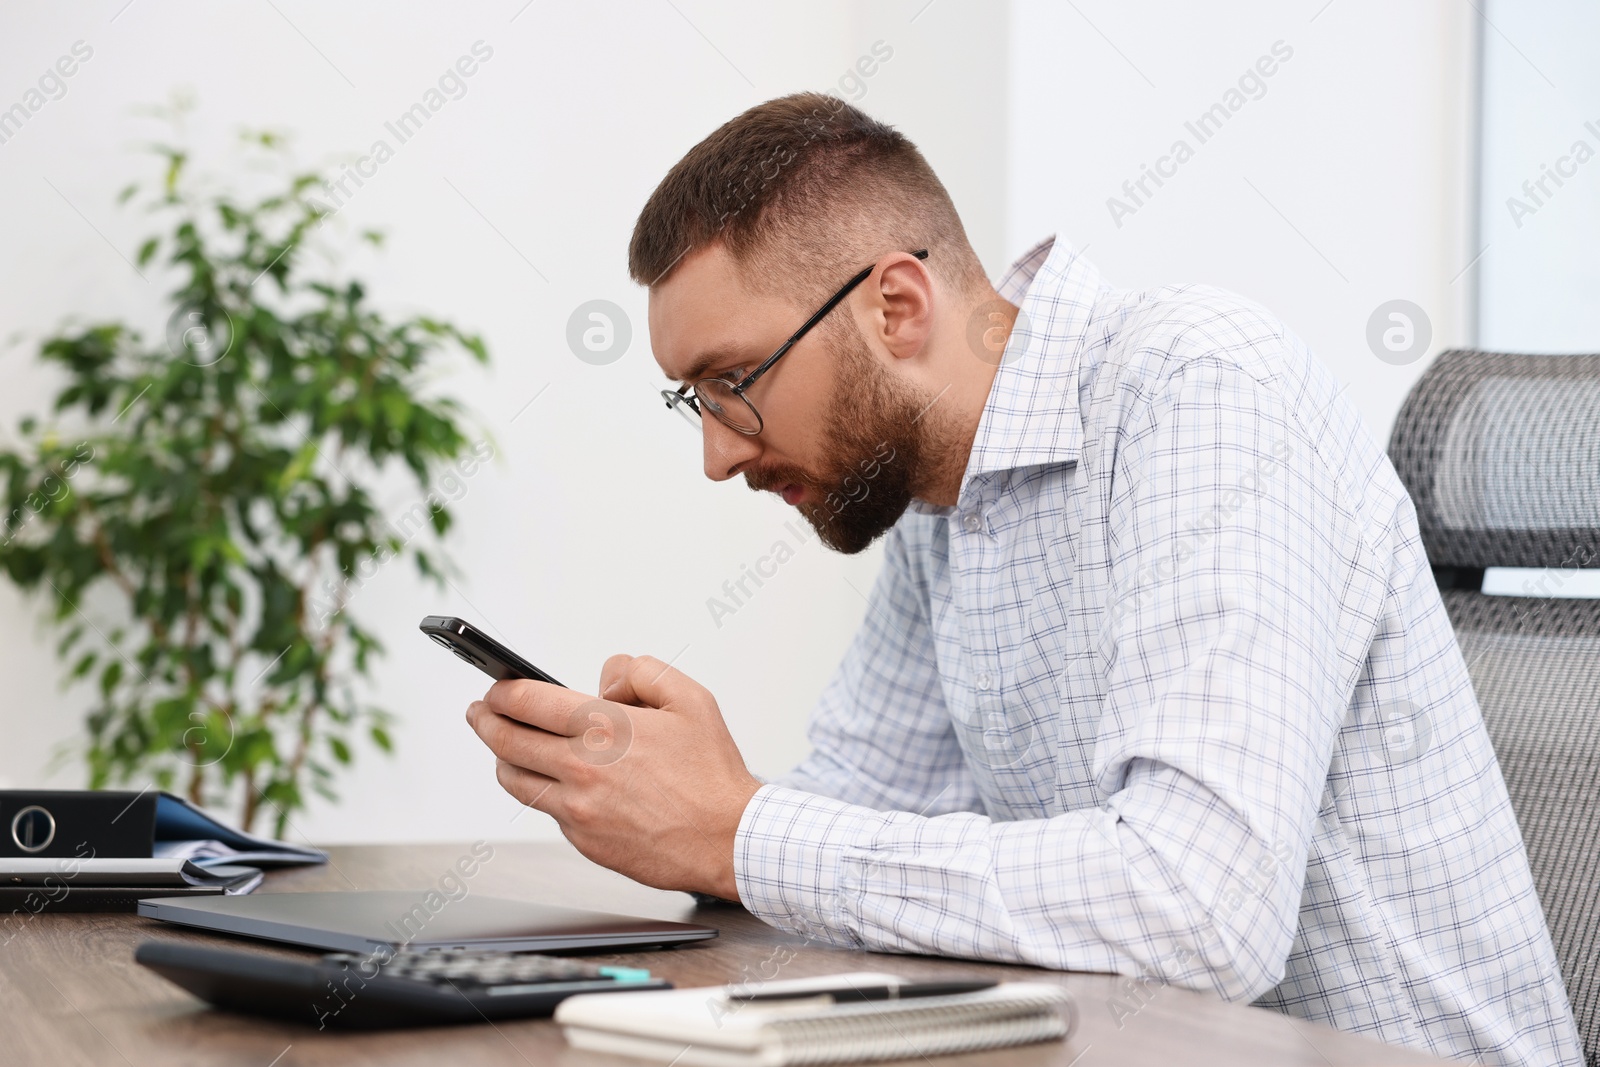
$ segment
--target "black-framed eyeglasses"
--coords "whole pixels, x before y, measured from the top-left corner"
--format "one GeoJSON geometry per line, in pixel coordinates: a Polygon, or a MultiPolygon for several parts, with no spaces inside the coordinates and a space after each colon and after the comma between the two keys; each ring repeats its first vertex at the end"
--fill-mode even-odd
{"type": "MultiPolygon", "coordinates": [[[[724,378],[708,377],[684,385],[675,390],[662,390],[661,394],[668,406],[698,427],[704,409],[735,431],[748,436],[758,435],[763,427],[762,417],[745,392],[853,290],[871,275],[877,264],[873,264],[857,273],[836,292],[794,333],[775,351],[737,383],[724,378]]],[[[929,250],[922,249],[909,253],[920,260],[928,258],[929,250]]]]}

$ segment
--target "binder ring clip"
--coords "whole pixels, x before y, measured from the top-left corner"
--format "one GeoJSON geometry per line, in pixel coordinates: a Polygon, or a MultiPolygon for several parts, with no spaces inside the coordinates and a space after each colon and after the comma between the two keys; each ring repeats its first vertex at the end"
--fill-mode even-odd
{"type": "Polygon", "coordinates": [[[31,805],[20,810],[11,822],[11,835],[18,848],[27,853],[37,853],[49,847],[56,834],[56,822],[52,814],[42,806],[31,805]]]}

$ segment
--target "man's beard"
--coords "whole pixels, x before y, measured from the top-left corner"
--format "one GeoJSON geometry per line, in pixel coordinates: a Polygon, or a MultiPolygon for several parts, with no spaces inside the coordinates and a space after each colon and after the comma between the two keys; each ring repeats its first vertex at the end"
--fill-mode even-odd
{"type": "Polygon", "coordinates": [[[815,476],[791,464],[745,474],[750,489],[763,492],[788,484],[804,485],[816,499],[796,506],[827,547],[845,554],[858,554],[894,525],[904,513],[915,493],[914,478],[920,476],[928,450],[920,420],[930,405],[892,377],[876,363],[864,342],[853,332],[837,351],[839,367],[835,399],[826,417],[825,448],[821,474],[815,476]]]}

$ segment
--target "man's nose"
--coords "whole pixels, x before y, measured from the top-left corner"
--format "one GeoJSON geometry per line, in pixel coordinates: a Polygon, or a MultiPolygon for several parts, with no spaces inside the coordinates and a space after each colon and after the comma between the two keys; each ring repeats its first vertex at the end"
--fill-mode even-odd
{"type": "Polygon", "coordinates": [[[705,476],[714,481],[722,481],[731,478],[758,456],[760,451],[759,438],[738,433],[707,412],[702,418],[704,468],[705,476]]]}

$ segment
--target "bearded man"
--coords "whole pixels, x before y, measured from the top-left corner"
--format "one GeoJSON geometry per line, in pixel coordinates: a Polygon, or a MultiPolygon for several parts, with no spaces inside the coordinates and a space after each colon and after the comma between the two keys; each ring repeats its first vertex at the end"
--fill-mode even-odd
{"type": "Polygon", "coordinates": [[[669,405],[700,422],[706,476],[780,494],[840,553],[887,539],[866,619],[813,714],[811,755],[786,777],[765,784],[746,769],[710,691],[652,657],[615,656],[603,666],[598,698],[531,681],[501,681],[467,711],[512,796],[552,816],[585,856],[645,883],[737,900],[767,923],[833,944],[1156,978],[1447,1056],[1499,1064],[1582,1063],[1582,1054],[1512,809],[1402,484],[1332,374],[1263,307],[1209,286],[1117,291],[1066,241],[1042,241],[991,286],[939,179],[905,136],[832,97],[801,93],[756,106],[712,133],[669,171],[640,214],[629,252],[631,276],[649,288],[649,334],[669,405]],[[622,760],[588,760],[569,735],[609,716],[627,718],[632,743],[622,760]]]}

